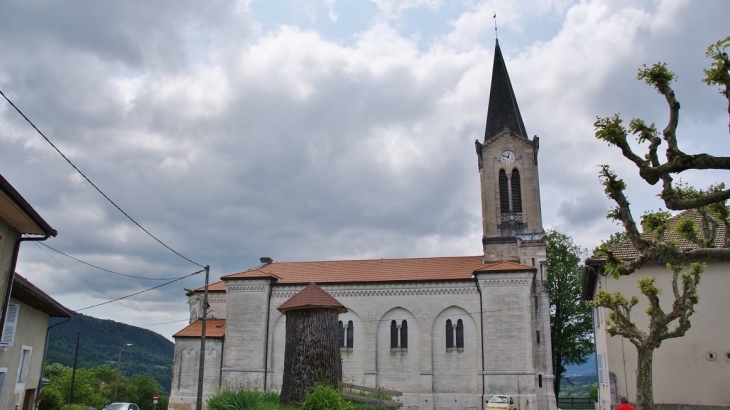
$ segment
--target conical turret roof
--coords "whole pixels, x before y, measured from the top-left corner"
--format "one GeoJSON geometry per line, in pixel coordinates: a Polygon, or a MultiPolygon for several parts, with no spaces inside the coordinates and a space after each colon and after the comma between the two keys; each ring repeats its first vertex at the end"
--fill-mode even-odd
{"type": "Polygon", "coordinates": [[[321,308],[337,310],[340,314],[347,312],[347,308],[338,301],[332,296],[314,283],[310,283],[309,285],[278,307],[277,309],[283,313],[292,310],[321,308]]]}
{"type": "Polygon", "coordinates": [[[495,48],[491,86],[486,125],[485,136],[485,142],[499,134],[507,128],[513,133],[524,138],[528,138],[515,96],[513,90],[498,41],[497,40],[495,48]]]}

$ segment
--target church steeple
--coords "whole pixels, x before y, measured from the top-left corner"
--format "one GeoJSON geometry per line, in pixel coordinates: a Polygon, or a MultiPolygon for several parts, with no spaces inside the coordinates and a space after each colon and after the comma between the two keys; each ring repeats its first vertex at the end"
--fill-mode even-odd
{"type": "Polygon", "coordinates": [[[485,143],[498,134],[502,132],[506,128],[516,135],[528,139],[525,128],[513,90],[499,44],[497,39],[496,43],[489,102],[485,133],[485,143]]]}

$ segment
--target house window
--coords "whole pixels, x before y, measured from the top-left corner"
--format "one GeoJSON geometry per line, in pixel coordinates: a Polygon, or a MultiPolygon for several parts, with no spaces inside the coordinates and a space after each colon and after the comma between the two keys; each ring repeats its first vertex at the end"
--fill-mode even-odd
{"type": "Polygon", "coordinates": [[[398,336],[398,332],[399,330],[395,320],[392,320],[391,325],[391,349],[394,349],[399,347],[398,345],[398,341],[399,337],[398,336]]]}
{"type": "Polygon", "coordinates": [[[603,360],[603,354],[601,353],[597,353],[597,355],[596,359],[597,363],[598,379],[599,385],[605,385],[604,371],[603,360]]]}
{"type": "Polygon", "coordinates": [[[14,342],[14,338],[19,314],[19,304],[10,303],[8,307],[6,318],[6,322],[3,329],[2,336],[0,340],[0,346],[12,346],[14,342]]]}
{"type": "Polygon", "coordinates": [[[338,347],[340,348],[344,348],[345,346],[345,331],[342,320],[341,322],[340,320],[338,323],[338,347]]]}
{"type": "Polygon", "coordinates": [[[29,367],[32,350],[32,347],[23,345],[22,347],[19,366],[18,367],[17,375],[15,387],[15,393],[21,392],[25,390],[25,386],[29,367]]]}
{"type": "Polygon", "coordinates": [[[403,320],[399,326],[396,321],[392,319],[391,324],[391,349],[401,348],[406,350],[408,347],[407,321],[403,320]]]}
{"type": "Polygon", "coordinates": [[[452,322],[450,319],[446,321],[446,348],[448,349],[452,349],[454,344],[453,341],[453,329],[452,322]]]}
{"type": "Polygon", "coordinates": [[[463,322],[460,318],[457,322],[456,333],[456,346],[459,350],[464,348],[464,329],[463,322]]]}
{"type": "Polygon", "coordinates": [[[349,321],[347,327],[346,331],[347,339],[347,346],[348,350],[353,348],[354,340],[354,328],[353,321],[349,321]]]}

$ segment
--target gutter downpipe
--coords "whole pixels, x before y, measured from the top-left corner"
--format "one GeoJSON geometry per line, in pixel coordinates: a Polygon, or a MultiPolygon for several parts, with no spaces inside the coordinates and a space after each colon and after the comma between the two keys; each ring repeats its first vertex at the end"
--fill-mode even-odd
{"type": "Polygon", "coordinates": [[[273,285],[276,280],[275,278],[270,278],[269,289],[267,297],[266,324],[265,336],[264,365],[264,381],[263,392],[267,391],[268,362],[268,353],[270,318],[270,307],[271,297],[273,289],[273,285]]]}
{"type": "Polygon", "coordinates": [[[221,388],[222,384],[222,376],[223,360],[224,354],[223,356],[225,341],[225,336],[221,341],[221,352],[220,356],[221,356],[219,369],[219,388],[221,388]]]}
{"type": "Polygon", "coordinates": [[[479,300],[480,302],[480,322],[481,344],[481,349],[482,375],[482,391],[480,408],[484,408],[485,388],[485,373],[484,350],[484,342],[483,319],[483,300],[482,291],[479,285],[478,279],[475,274],[473,277],[476,287],[480,296],[479,300]]]}
{"type": "Polygon", "coordinates": [[[43,355],[42,363],[41,368],[38,385],[36,392],[36,398],[39,396],[42,388],[43,375],[44,373],[47,354],[50,331],[53,327],[69,322],[72,318],[71,316],[65,320],[60,322],[53,325],[48,326],[47,330],[46,339],[43,355]]]}
{"type": "Polygon", "coordinates": [[[2,313],[0,315],[0,339],[2,336],[6,320],[6,315],[10,302],[13,285],[19,252],[21,243],[26,241],[30,242],[43,241],[47,240],[51,235],[55,236],[56,231],[46,233],[43,237],[20,237],[15,244],[12,257],[11,268],[9,274],[2,313]]]}

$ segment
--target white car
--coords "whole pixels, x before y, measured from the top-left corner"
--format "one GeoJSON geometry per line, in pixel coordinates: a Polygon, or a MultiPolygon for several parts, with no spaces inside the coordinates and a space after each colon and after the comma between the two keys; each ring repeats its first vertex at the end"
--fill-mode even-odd
{"type": "Polygon", "coordinates": [[[139,408],[136,404],[132,403],[122,403],[116,402],[118,403],[112,403],[103,409],[106,410],[139,410],[139,408]]]}

